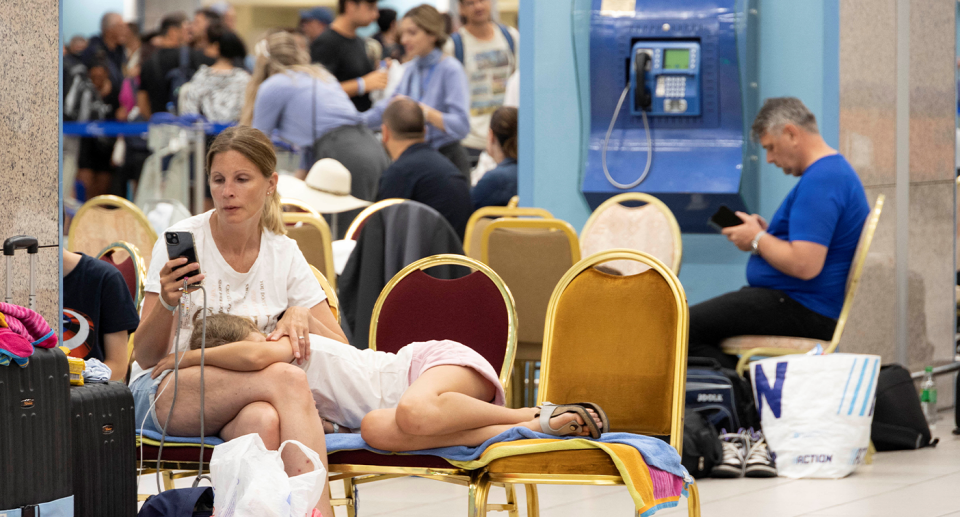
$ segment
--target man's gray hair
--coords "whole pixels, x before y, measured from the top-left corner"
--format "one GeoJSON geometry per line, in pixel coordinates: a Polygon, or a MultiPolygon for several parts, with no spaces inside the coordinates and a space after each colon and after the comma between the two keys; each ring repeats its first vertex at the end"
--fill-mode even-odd
{"type": "Polygon", "coordinates": [[[780,132],[785,125],[790,123],[812,134],[819,134],[816,118],[810,110],[798,99],[794,97],[779,97],[775,98],[769,98],[765,100],[752,125],[751,136],[756,142],[766,133],[780,132]]]}
{"type": "Polygon", "coordinates": [[[102,17],[100,23],[101,35],[105,34],[109,29],[118,24],[123,22],[123,17],[119,13],[113,12],[106,12],[102,17]]]}

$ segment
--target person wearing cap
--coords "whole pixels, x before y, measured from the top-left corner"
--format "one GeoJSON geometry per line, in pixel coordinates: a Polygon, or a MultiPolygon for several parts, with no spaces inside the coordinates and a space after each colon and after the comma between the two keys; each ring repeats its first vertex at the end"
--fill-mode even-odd
{"type": "Polygon", "coordinates": [[[382,137],[383,143],[394,162],[382,175],[377,200],[392,198],[402,198],[417,201],[431,207],[444,216],[462,241],[467,222],[473,210],[469,183],[453,163],[425,142],[426,131],[424,114],[418,103],[408,98],[398,97],[383,111],[382,137]]]}
{"type": "Polygon", "coordinates": [[[300,18],[299,31],[306,37],[309,44],[326,31],[329,26],[334,20],[334,16],[331,10],[325,7],[314,7],[316,8],[300,10],[300,18]]]}

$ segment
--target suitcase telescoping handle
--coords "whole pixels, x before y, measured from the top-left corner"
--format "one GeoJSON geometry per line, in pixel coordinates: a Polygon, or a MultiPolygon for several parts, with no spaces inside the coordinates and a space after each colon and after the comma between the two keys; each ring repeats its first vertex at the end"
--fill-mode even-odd
{"type": "Polygon", "coordinates": [[[12,263],[11,259],[17,249],[26,249],[30,257],[29,294],[29,301],[28,306],[31,310],[35,309],[36,291],[35,277],[36,261],[36,256],[38,252],[38,241],[36,237],[25,235],[18,235],[6,239],[3,244],[3,254],[5,255],[6,269],[6,291],[5,302],[9,304],[13,303],[12,288],[12,280],[13,276],[12,263]]]}

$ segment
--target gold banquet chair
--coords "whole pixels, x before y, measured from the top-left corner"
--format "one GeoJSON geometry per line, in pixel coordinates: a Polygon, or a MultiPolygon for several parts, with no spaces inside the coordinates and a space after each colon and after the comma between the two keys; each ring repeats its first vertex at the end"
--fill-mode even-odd
{"type": "MultiPolygon", "coordinates": [[[[610,420],[611,431],[668,437],[669,443],[678,453],[682,453],[688,325],[688,309],[684,291],[678,279],[668,267],[651,255],[633,250],[620,249],[605,251],[583,259],[567,272],[553,291],[546,318],[541,376],[538,404],[548,401],[558,404],[592,401],[603,407],[610,420]],[[611,275],[593,267],[614,260],[632,260],[649,267],[644,273],[628,276],[611,275]]],[[[624,481],[610,456],[600,450],[568,450],[507,457],[493,461],[479,473],[479,484],[473,504],[480,516],[492,509],[486,503],[489,484],[528,484],[528,516],[535,517],[540,513],[534,484],[622,485],[624,481]]],[[[700,516],[698,488],[692,483],[689,487],[688,512],[690,516],[700,516]]]]}
{"type": "Polygon", "coordinates": [[[340,310],[338,297],[335,288],[331,285],[327,279],[315,266],[311,265],[311,269],[314,275],[320,284],[327,298],[328,304],[337,322],[340,323],[340,310]]]}
{"type": "Polygon", "coordinates": [[[550,212],[541,208],[527,208],[488,206],[474,211],[468,221],[465,231],[463,246],[464,246],[464,254],[472,258],[480,259],[480,240],[486,226],[496,218],[510,217],[514,218],[525,217],[549,219],[555,218],[550,212]]]}
{"type": "Polygon", "coordinates": [[[569,223],[556,219],[501,218],[488,222],[484,227],[480,242],[480,260],[495,270],[510,288],[516,302],[518,317],[518,344],[509,402],[512,407],[529,407],[534,405],[537,374],[536,363],[540,361],[544,324],[550,297],[557,283],[570,268],[580,260],[580,248],[575,230],[569,223]]]}
{"type": "MultiPolygon", "coordinates": [[[[596,208],[587,221],[580,235],[581,250],[583,255],[588,256],[601,251],[618,248],[632,249],[650,254],[669,266],[675,274],[679,274],[682,256],[682,243],[680,227],[672,211],[661,201],[652,195],[636,192],[630,192],[613,196],[596,208]],[[625,206],[624,203],[645,203],[640,206],[625,206]]],[[[635,274],[647,270],[645,265],[631,261],[605,263],[606,267],[625,275],[635,274]]]]}
{"type": "MultiPolygon", "coordinates": [[[[500,383],[507,385],[515,351],[517,318],[512,295],[497,273],[484,264],[461,255],[444,254],[424,258],[405,267],[385,286],[376,303],[370,327],[369,345],[371,349],[395,353],[408,343],[438,339],[450,339],[472,347],[495,367],[500,366],[500,383]],[[474,271],[465,276],[451,280],[436,279],[424,271],[437,266],[464,266],[474,271]]],[[[455,467],[440,457],[421,455],[386,455],[361,450],[333,452],[328,457],[330,481],[343,480],[346,499],[334,500],[334,506],[346,505],[349,517],[356,516],[355,485],[396,477],[417,476],[467,486],[472,494],[478,488],[473,471],[455,467]]],[[[507,493],[508,504],[500,508],[516,512],[515,494],[511,486],[507,493]]]]}
{"type": "MultiPolygon", "coordinates": [[[[144,297],[144,289],[146,273],[146,267],[137,247],[130,243],[120,241],[109,245],[98,253],[96,258],[112,265],[119,270],[135,304],[135,310],[139,315],[144,297]]],[[[130,332],[128,339],[128,367],[127,375],[129,375],[129,368],[134,359],[133,354],[134,347],[133,342],[134,333],[130,332]]]]}
{"type": "Polygon", "coordinates": [[[281,198],[281,210],[285,213],[307,213],[319,217],[323,217],[314,208],[299,200],[291,198],[281,198]]]}
{"type": "Polygon", "coordinates": [[[815,339],[783,336],[758,336],[748,335],[731,337],[721,342],[721,348],[724,353],[740,356],[736,371],[742,375],[751,359],[758,357],[771,357],[806,353],[818,345],[822,346],[825,354],[833,353],[839,344],[853,304],[864,266],[878,223],[886,197],[880,193],[864,225],[855,253],[847,280],[843,305],[831,341],[827,342],[815,339]]]}
{"type": "Polygon", "coordinates": [[[84,203],[73,218],[68,234],[66,247],[68,251],[81,252],[90,256],[94,256],[113,243],[123,241],[133,244],[140,251],[144,264],[149,265],[157,235],[144,213],[134,204],[123,198],[110,195],[96,197],[84,203]]]}
{"type": "Polygon", "coordinates": [[[336,286],[336,273],[334,268],[331,233],[328,224],[322,217],[309,213],[283,212],[282,221],[286,226],[287,236],[296,241],[299,248],[307,262],[321,271],[332,286],[336,286]]]}

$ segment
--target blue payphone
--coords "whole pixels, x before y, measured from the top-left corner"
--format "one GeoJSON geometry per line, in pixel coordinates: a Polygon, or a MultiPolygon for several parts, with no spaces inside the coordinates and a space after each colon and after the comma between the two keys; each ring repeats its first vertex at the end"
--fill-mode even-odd
{"type": "Polygon", "coordinates": [[[646,111],[649,115],[700,116],[700,44],[695,42],[664,42],[637,42],[631,50],[630,89],[633,101],[631,111],[632,115],[641,115],[646,111]]]}
{"type": "Polygon", "coordinates": [[[756,57],[757,10],[752,7],[756,0],[592,0],[590,19],[590,132],[581,190],[592,209],[613,195],[634,190],[655,195],[671,208],[684,232],[713,232],[706,220],[723,204],[732,209],[749,211],[757,205],[758,146],[749,140],[749,126],[757,110],[756,57]]]}

